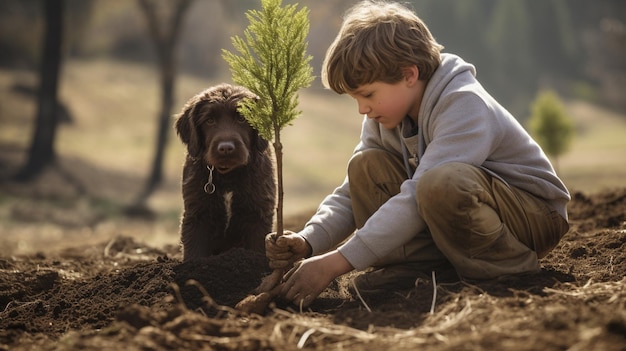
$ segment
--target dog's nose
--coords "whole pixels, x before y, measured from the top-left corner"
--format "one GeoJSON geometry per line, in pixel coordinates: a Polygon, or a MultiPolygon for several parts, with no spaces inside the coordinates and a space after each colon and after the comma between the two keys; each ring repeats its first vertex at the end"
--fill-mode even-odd
{"type": "Polygon", "coordinates": [[[218,145],[218,152],[221,154],[227,155],[231,153],[235,150],[235,145],[233,142],[229,141],[223,141],[225,142],[220,142],[218,145]]]}

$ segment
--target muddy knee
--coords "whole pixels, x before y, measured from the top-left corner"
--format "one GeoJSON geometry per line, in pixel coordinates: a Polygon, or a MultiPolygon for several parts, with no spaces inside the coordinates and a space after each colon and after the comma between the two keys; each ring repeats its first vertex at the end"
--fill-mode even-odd
{"type": "Polygon", "coordinates": [[[354,154],[350,160],[348,166],[348,176],[354,180],[358,180],[362,175],[375,175],[379,173],[385,174],[380,170],[386,170],[389,168],[387,167],[396,168],[401,165],[400,160],[387,151],[375,149],[368,149],[354,154]]]}
{"type": "Polygon", "coordinates": [[[402,182],[406,180],[407,176],[402,162],[400,158],[384,150],[371,149],[356,153],[351,159],[348,165],[348,176],[350,180],[351,191],[367,191],[371,193],[380,191],[386,197],[390,197],[395,195],[399,192],[402,182]]]}
{"type": "Polygon", "coordinates": [[[471,206],[474,201],[471,195],[480,191],[481,186],[480,182],[476,178],[484,177],[483,171],[475,167],[468,164],[456,163],[448,163],[429,170],[424,173],[417,184],[416,197],[421,210],[434,209],[444,210],[459,209],[465,207],[471,206]]]}

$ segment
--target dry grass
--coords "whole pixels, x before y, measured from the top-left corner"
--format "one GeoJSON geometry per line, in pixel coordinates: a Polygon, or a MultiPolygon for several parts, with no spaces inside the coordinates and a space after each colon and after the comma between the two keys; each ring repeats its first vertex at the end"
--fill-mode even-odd
{"type": "MultiPolygon", "coordinates": [[[[568,310],[568,304],[580,299],[593,302],[595,306],[602,305],[602,310],[624,311],[623,301],[626,297],[626,279],[619,282],[597,283],[589,282],[583,286],[565,283],[555,288],[544,288],[545,296],[541,297],[520,291],[517,296],[505,298],[493,296],[470,284],[462,292],[454,293],[443,290],[448,297],[435,314],[431,314],[418,326],[408,329],[371,326],[366,330],[356,329],[346,325],[335,323],[329,316],[310,312],[298,313],[277,309],[265,316],[243,314],[232,308],[216,305],[206,293],[204,300],[215,315],[211,318],[203,312],[198,313],[188,310],[180,300],[174,312],[167,312],[171,321],[163,321],[164,314],[151,311],[146,307],[136,307],[152,318],[151,326],[135,330],[127,324],[117,323],[104,332],[90,335],[69,333],[59,342],[69,350],[77,347],[102,346],[108,344],[141,348],[155,344],[201,349],[208,347],[224,350],[253,350],[264,349],[287,350],[380,350],[389,348],[395,350],[414,350],[419,348],[431,350],[457,350],[520,349],[529,350],[550,345],[550,349],[558,349],[565,339],[570,350],[598,349],[615,350],[620,349],[618,337],[612,340],[603,338],[607,335],[600,327],[594,327],[593,323],[580,325],[577,333],[563,334],[564,339],[551,341],[559,333],[553,330],[548,334],[542,333],[547,323],[569,318],[559,315],[568,310]]],[[[587,313],[593,313],[594,307],[590,306],[587,313]]]]}
{"type": "Polygon", "coordinates": [[[624,116],[608,110],[580,102],[572,102],[566,106],[576,125],[577,134],[570,150],[559,160],[561,175],[565,183],[572,189],[590,193],[626,185],[626,120],[624,116]]]}
{"type": "MultiPolygon", "coordinates": [[[[60,96],[75,118],[72,124],[65,124],[59,129],[57,148],[68,170],[79,166],[80,160],[89,165],[90,172],[83,172],[81,181],[100,196],[103,202],[95,205],[107,216],[116,201],[126,201],[140,191],[141,183],[148,173],[153,151],[159,91],[157,71],[153,67],[100,60],[96,61],[69,61],[64,64],[60,96]],[[125,180],[112,184],[99,181],[105,175],[125,180]]],[[[285,216],[291,216],[311,212],[324,197],[343,181],[347,162],[358,139],[361,121],[355,103],[348,97],[313,88],[302,91],[300,98],[302,115],[282,132],[284,146],[285,216]]],[[[560,174],[570,189],[591,192],[624,185],[626,171],[626,117],[578,101],[566,104],[578,131],[570,152],[560,158],[560,174]]],[[[35,109],[34,99],[11,90],[15,84],[36,87],[36,76],[31,73],[0,70],[0,142],[4,145],[13,145],[25,150],[30,140],[35,109]]],[[[175,231],[182,202],[179,191],[179,182],[184,150],[173,129],[170,131],[165,161],[165,184],[150,200],[150,204],[158,213],[164,225],[158,232],[175,231]]],[[[207,81],[182,74],[177,83],[176,112],[187,99],[201,90],[220,81],[207,81]]],[[[43,229],[42,223],[12,223],[13,213],[7,212],[10,206],[0,206],[0,222],[5,227],[20,231],[19,238],[34,236],[43,229]]],[[[88,229],[94,233],[103,231],[116,235],[133,225],[115,220],[114,224],[105,225],[106,221],[88,229]]],[[[56,238],[69,231],[76,231],[79,238],[81,228],[78,224],[74,230],[45,222],[47,237],[56,238]]],[[[17,201],[18,207],[27,208],[33,204],[21,199],[9,198],[0,194],[0,202],[17,201]]],[[[86,217],[94,205],[89,203],[83,206],[86,217]]],[[[51,179],[49,188],[58,187],[58,183],[51,179]]],[[[53,189],[41,189],[43,195],[53,189]]],[[[59,207],[51,201],[47,206],[59,207]]],[[[28,241],[31,249],[34,241],[28,241]]]]}
{"type": "MultiPolygon", "coordinates": [[[[60,94],[75,118],[75,123],[60,128],[57,146],[60,154],[80,157],[102,167],[143,176],[147,173],[152,159],[159,91],[157,71],[153,68],[143,65],[125,64],[106,61],[72,61],[65,63],[60,94]]],[[[358,139],[361,119],[354,103],[349,97],[336,95],[330,92],[312,88],[303,91],[300,98],[303,115],[282,132],[285,151],[286,212],[293,213],[315,206],[323,197],[343,180],[346,163],[358,139]]],[[[583,191],[596,191],[603,188],[623,185],[626,172],[626,117],[580,102],[568,103],[568,110],[576,124],[578,132],[570,152],[561,157],[559,164],[562,177],[571,188],[583,191]]],[[[36,79],[32,74],[0,71],[0,141],[26,146],[31,136],[31,123],[36,110],[32,98],[14,94],[10,89],[13,84],[18,83],[34,86],[36,79]]],[[[167,179],[175,184],[178,180],[183,157],[183,149],[172,128],[170,132],[165,164],[167,179]]],[[[207,81],[184,75],[179,78],[175,113],[189,97],[203,89],[220,81],[207,81]]],[[[172,203],[171,198],[160,203],[172,203]]]]}

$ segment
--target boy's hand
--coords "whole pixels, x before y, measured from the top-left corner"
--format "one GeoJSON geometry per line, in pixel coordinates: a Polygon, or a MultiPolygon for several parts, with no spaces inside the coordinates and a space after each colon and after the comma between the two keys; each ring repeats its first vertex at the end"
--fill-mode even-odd
{"type": "Polygon", "coordinates": [[[294,262],[310,256],[312,252],[312,248],[302,236],[296,233],[289,231],[284,231],[283,235],[279,237],[276,232],[271,233],[266,236],[265,241],[266,255],[269,260],[269,265],[271,269],[286,269],[292,266],[294,262]]]}
{"type": "Polygon", "coordinates": [[[315,256],[298,262],[283,278],[284,282],[281,286],[280,294],[286,299],[291,301],[296,305],[300,305],[303,307],[310,305],[313,301],[335,278],[352,270],[353,268],[343,255],[336,250],[319,256],[315,256]]]}

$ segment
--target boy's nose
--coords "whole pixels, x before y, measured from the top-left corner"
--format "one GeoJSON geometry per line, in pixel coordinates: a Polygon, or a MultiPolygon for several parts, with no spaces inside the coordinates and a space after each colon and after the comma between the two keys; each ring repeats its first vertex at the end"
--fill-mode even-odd
{"type": "Polygon", "coordinates": [[[358,108],[359,114],[364,115],[368,114],[372,111],[371,110],[367,105],[359,103],[358,106],[358,108]]]}

